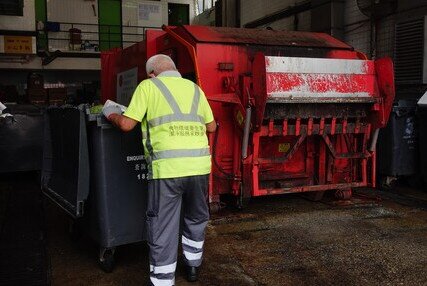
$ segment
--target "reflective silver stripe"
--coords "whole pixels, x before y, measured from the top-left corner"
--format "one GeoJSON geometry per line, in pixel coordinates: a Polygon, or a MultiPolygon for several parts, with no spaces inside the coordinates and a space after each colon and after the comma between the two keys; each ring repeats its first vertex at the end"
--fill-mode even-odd
{"type": "Polygon", "coordinates": [[[183,235],[182,236],[182,243],[189,246],[194,248],[201,249],[203,248],[204,241],[195,241],[188,238],[183,235]]]}
{"type": "Polygon", "coordinates": [[[170,106],[174,114],[182,114],[182,113],[177,103],[169,90],[163,82],[157,78],[151,78],[152,82],[157,86],[163,95],[166,99],[170,106]]]}
{"type": "Polygon", "coordinates": [[[157,86],[169,104],[174,114],[171,114],[154,118],[148,121],[149,125],[153,127],[172,122],[176,121],[191,122],[200,122],[201,124],[205,124],[204,118],[197,114],[200,98],[200,90],[198,86],[194,84],[195,89],[193,99],[190,113],[186,114],[182,113],[175,99],[169,90],[163,82],[157,78],[151,78],[152,82],[157,86]]]}
{"type": "Polygon", "coordinates": [[[203,252],[196,253],[192,253],[184,250],[183,253],[186,259],[190,261],[194,260],[198,260],[202,258],[203,254],[203,252]]]}
{"type": "MultiPolygon", "coordinates": [[[[151,158],[147,158],[147,162],[150,162],[161,159],[191,157],[198,157],[209,156],[210,152],[209,148],[191,149],[186,149],[166,150],[155,152],[153,150],[150,139],[150,128],[167,123],[176,122],[197,122],[204,125],[205,123],[203,117],[197,114],[200,97],[200,88],[194,83],[195,90],[190,113],[186,114],[182,113],[175,99],[169,90],[163,82],[157,78],[151,78],[152,82],[157,86],[169,104],[174,114],[171,114],[154,118],[148,121],[146,146],[151,158]]],[[[149,170],[149,177],[151,170],[149,170]]]]}
{"type": "Polygon", "coordinates": [[[147,131],[142,131],[142,139],[147,139],[148,138],[148,134],[147,131]]]}
{"type": "Polygon", "coordinates": [[[154,277],[150,277],[150,279],[153,285],[156,286],[174,286],[175,284],[175,279],[170,280],[168,279],[159,279],[154,277]]]}
{"type": "Polygon", "coordinates": [[[166,115],[149,120],[148,123],[151,127],[155,127],[164,124],[172,122],[180,121],[185,122],[197,122],[203,124],[204,124],[204,118],[196,114],[168,114],[170,115],[166,115]]]}
{"type": "Polygon", "coordinates": [[[198,149],[184,149],[166,150],[155,152],[154,152],[152,156],[152,160],[165,159],[173,158],[190,157],[196,157],[209,156],[210,154],[209,148],[202,148],[198,149]]]}
{"type": "Polygon", "coordinates": [[[168,265],[160,266],[158,266],[150,265],[150,272],[152,272],[155,274],[161,274],[174,273],[176,269],[176,262],[168,265]]]}
{"type": "Polygon", "coordinates": [[[199,88],[195,83],[194,88],[195,86],[195,91],[193,99],[192,106],[190,113],[191,114],[197,114],[199,103],[200,96],[200,92],[199,88]]]}
{"type": "Polygon", "coordinates": [[[148,179],[152,179],[153,175],[152,166],[152,162],[153,148],[151,144],[149,129],[150,128],[147,128],[146,143],[145,141],[146,147],[147,149],[150,155],[151,156],[146,156],[146,160],[148,167],[148,174],[147,172],[148,179]]]}

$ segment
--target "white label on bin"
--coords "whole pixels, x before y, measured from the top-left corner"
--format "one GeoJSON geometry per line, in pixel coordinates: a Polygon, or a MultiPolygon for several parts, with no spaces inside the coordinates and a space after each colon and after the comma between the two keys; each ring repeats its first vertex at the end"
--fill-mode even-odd
{"type": "Polygon", "coordinates": [[[130,102],[132,96],[138,84],[138,67],[134,67],[136,68],[133,68],[117,74],[117,92],[116,96],[117,100],[118,103],[123,105],[128,106],[130,102]]]}
{"type": "Polygon", "coordinates": [[[135,163],[135,169],[134,167],[135,171],[143,170],[146,170],[146,166],[145,164],[141,164],[137,163],[136,165],[135,163]]]}
{"type": "Polygon", "coordinates": [[[127,156],[127,162],[136,161],[144,160],[144,155],[138,155],[134,156],[127,156]]]}

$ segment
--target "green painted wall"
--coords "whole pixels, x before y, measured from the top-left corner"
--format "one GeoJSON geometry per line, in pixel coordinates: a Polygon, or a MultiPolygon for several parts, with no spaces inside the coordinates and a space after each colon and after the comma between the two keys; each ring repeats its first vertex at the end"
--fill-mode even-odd
{"type": "Polygon", "coordinates": [[[99,24],[99,36],[100,44],[99,46],[101,51],[110,49],[116,47],[122,47],[122,31],[121,24],[122,26],[121,7],[121,0],[99,0],[98,4],[99,24]]]}
{"type": "Polygon", "coordinates": [[[46,11],[47,11],[46,0],[35,0],[35,17],[36,21],[43,21],[43,22],[47,20],[47,16],[46,11]]]}
{"type": "MultiPolygon", "coordinates": [[[[47,20],[47,6],[46,0],[35,0],[35,17],[36,21],[46,22],[47,20]]],[[[45,32],[39,32],[37,39],[37,49],[38,51],[47,50],[48,44],[48,40],[46,34],[43,33],[45,32]]]]}

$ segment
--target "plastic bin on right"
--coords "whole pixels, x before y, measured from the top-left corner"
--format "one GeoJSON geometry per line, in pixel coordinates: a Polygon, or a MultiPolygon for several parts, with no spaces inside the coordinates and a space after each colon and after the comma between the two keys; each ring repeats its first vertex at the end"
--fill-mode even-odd
{"type": "Polygon", "coordinates": [[[377,147],[377,151],[378,173],[380,177],[380,186],[385,189],[391,188],[397,180],[402,177],[410,178],[416,175],[418,171],[418,130],[416,114],[417,106],[416,100],[405,100],[395,101],[389,120],[387,127],[380,131],[379,139],[379,143],[377,147]]]}
{"type": "Polygon", "coordinates": [[[425,92],[423,96],[419,99],[418,103],[417,116],[419,123],[419,156],[420,160],[419,164],[420,170],[419,169],[420,177],[422,178],[424,185],[427,185],[427,148],[424,146],[427,146],[427,92],[425,92]]]}

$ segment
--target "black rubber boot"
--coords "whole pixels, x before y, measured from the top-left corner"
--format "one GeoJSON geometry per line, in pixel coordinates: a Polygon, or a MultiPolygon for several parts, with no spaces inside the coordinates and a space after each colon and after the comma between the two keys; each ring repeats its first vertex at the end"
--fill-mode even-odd
{"type": "Polygon", "coordinates": [[[186,267],[187,281],[190,282],[194,282],[198,280],[198,271],[197,267],[187,266],[186,267]]]}

